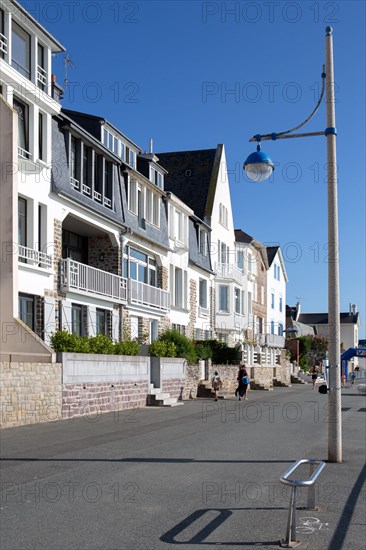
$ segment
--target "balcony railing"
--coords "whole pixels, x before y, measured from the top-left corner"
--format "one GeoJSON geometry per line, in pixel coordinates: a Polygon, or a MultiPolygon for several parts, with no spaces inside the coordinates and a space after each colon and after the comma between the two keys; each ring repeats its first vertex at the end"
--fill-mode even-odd
{"type": "Polygon", "coordinates": [[[18,156],[21,158],[26,159],[30,159],[30,152],[18,146],[18,156]]]}
{"type": "Polygon", "coordinates": [[[3,52],[5,55],[7,52],[8,47],[7,44],[7,37],[0,33],[0,52],[3,52]]]}
{"type": "Polygon", "coordinates": [[[18,258],[20,262],[28,264],[37,266],[48,269],[52,268],[52,256],[51,256],[40,251],[20,245],[18,247],[18,258]]]}
{"type": "Polygon", "coordinates": [[[82,192],[88,196],[92,195],[91,194],[91,188],[88,186],[84,184],[82,184],[82,192]]]}
{"type": "Polygon", "coordinates": [[[79,190],[80,188],[80,181],[75,178],[71,176],[70,177],[70,184],[74,189],[79,190]]]}
{"type": "Polygon", "coordinates": [[[37,65],[37,82],[42,88],[46,86],[47,84],[47,74],[46,72],[41,66],[37,65]]]}
{"type": "Polygon", "coordinates": [[[106,297],[121,302],[127,302],[127,280],[117,275],[77,262],[68,258],[61,261],[61,288],[65,291],[80,292],[84,294],[91,294],[106,297]]]}
{"type": "Polygon", "coordinates": [[[226,279],[230,279],[236,281],[236,282],[241,283],[243,279],[243,272],[233,264],[217,263],[216,265],[216,269],[217,277],[226,279]]]}
{"type": "Polygon", "coordinates": [[[170,309],[170,293],[159,288],[151,286],[141,282],[129,279],[129,299],[130,303],[144,306],[148,306],[162,311],[166,311],[170,309]]]}

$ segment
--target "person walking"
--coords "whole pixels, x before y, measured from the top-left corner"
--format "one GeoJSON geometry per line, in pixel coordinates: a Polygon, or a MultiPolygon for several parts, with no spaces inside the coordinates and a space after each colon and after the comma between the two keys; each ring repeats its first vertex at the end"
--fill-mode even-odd
{"type": "Polygon", "coordinates": [[[317,370],[315,365],[314,365],[311,371],[311,376],[312,380],[313,390],[315,390],[315,385],[317,377],[317,370]]]}
{"type": "Polygon", "coordinates": [[[356,375],[354,371],[352,371],[351,376],[351,386],[354,386],[355,385],[355,381],[356,375]]]}
{"type": "Polygon", "coordinates": [[[346,379],[346,375],[347,374],[343,373],[341,378],[342,384],[342,388],[345,388],[346,379]]]}
{"type": "Polygon", "coordinates": [[[222,385],[223,385],[219,374],[218,371],[215,371],[213,376],[212,379],[212,387],[214,391],[215,399],[216,402],[218,399],[218,395],[219,391],[222,387],[222,385]]]}
{"type": "Polygon", "coordinates": [[[244,364],[240,366],[237,378],[239,384],[238,388],[239,400],[241,402],[242,398],[247,399],[247,395],[248,387],[250,382],[250,378],[247,370],[245,364],[244,364]]]}

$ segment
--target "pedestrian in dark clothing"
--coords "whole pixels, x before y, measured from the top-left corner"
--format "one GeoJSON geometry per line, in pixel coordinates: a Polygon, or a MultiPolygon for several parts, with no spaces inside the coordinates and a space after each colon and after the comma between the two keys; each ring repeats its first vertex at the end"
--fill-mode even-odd
{"type": "Polygon", "coordinates": [[[250,378],[248,374],[248,372],[245,365],[244,364],[240,366],[240,367],[237,378],[238,382],[238,388],[236,394],[236,396],[238,392],[239,396],[239,402],[244,396],[244,399],[247,399],[247,394],[248,386],[250,382],[250,378]]]}

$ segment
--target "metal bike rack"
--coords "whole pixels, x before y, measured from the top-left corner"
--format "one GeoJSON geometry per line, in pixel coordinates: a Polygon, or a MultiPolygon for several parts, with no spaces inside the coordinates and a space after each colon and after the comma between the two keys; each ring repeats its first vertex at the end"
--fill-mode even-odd
{"type": "Polygon", "coordinates": [[[297,546],[302,543],[296,540],[296,491],[298,487],[307,487],[308,489],[307,510],[316,510],[315,501],[315,486],[314,484],[317,478],[326,465],[324,461],[313,459],[300,459],[293,464],[280,478],[281,483],[291,486],[291,493],[287,526],[286,539],[282,539],[280,542],[280,547],[292,548],[297,546]],[[296,480],[288,479],[291,474],[301,465],[308,464],[310,465],[309,479],[305,480],[296,480]]]}

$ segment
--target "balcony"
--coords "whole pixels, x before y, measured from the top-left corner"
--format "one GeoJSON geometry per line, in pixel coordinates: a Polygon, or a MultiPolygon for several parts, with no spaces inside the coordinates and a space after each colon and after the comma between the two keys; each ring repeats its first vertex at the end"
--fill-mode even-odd
{"type": "Polygon", "coordinates": [[[217,278],[228,279],[233,280],[241,284],[243,280],[243,271],[238,268],[233,264],[217,263],[216,268],[217,278]]]}
{"type": "Polygon", "coordinates": [[[163,311],[168,311],[170,308],[170,292],[164,290],[135,280],[130,279],[128,282],[129,286],[129,303],[148,307],[163,311]]]}
{"type": "Polygon", "coordinates": [[[128,303],[146,307],[165,312],[170,309],[170,293],[159,288],[148,285],[135,280],[127,279],[111,273],[80,263],[69,258],[61,260],[60,266],[61,290],[65,292],[72,292],[121,303],[128,303]]]}
{"type": "Polygon", "coordinates": [[[103,299],[107,299],[122,303],[127,303],[127,280],[119,276],[75,261],[68,258],[61,261],[61,289],[66,292],[74,292],[93,296],[97,295],[103,299]]]}
{"type": "Polygon", "coordinates": [[[75,178],[71,176],[70,177],[70,184],[74,189],[79,190],[80,188],[80,181],[75,178]]]}
{"type": "Polygon", "coordinates": [[[26,160],[30,159],[31,154],[30,153],[30,152],[24,149],[19,146],[18,147],[18,156],[21,158],[26,160]]]}
{"type": "Polygon", "coordinates": [[[281,349],[285,347],[285,337],[274,334],[261,334],[259,339],[258,342],[259,345],[263,346],[279,348],[281,349]]]}
{"type": "Polygon", "coordinates": [[[49,255],[34,249],[33,249],[20,245],[18,247],[18,258],[20,262],[40,267],[47,269],[52,269],[52,256],[49,255]]]}

